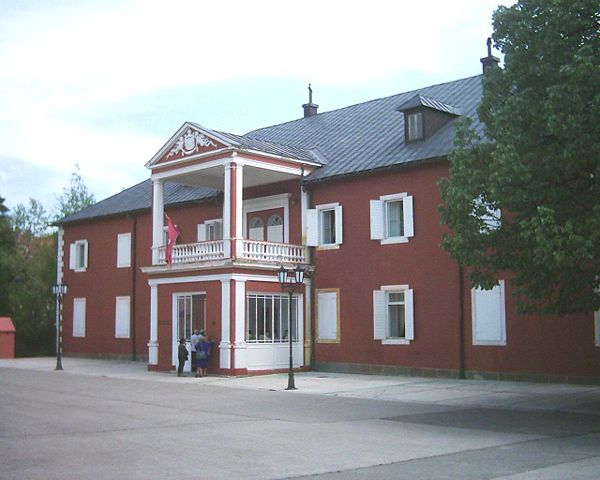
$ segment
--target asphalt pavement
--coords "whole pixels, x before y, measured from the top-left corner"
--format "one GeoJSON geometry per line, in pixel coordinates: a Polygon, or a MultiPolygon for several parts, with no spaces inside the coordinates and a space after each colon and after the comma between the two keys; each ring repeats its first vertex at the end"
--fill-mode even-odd
{"type": "Polygon", "coordinates": [[[295,374],[296,391],[286,391],[287,374],[261,376],[196,378],[164,372],[148,372],[145,363],[63,357],[63,371],[55,371],[55,358],[0,360],[0,480],[56,479],[73,480],[221,479],[402,480],[473,479],[519,480],[600,479],[600,386],[545,384],[306,372],[295,374]]]}

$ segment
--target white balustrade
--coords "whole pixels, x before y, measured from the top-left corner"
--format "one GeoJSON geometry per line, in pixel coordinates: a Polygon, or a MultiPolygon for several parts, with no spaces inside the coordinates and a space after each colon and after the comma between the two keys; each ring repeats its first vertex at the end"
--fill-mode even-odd
{"type": "MultiPolygon", "coordinates": [[[[261,241],[243,240],[243,245],[242,260],[258,262],[276,263],[277,264],[286,263],[301,264],[306,262],[306,249],[302,246],[261,241]]],[[[223,240],[208,241],[190,244],[174,245],[172,253],[172,264],[181,264],[205,262],[219,260],[225,258],[223,240]]],[[[158,264],[166,264],[166,246],[156,247],[158,264]]]]}

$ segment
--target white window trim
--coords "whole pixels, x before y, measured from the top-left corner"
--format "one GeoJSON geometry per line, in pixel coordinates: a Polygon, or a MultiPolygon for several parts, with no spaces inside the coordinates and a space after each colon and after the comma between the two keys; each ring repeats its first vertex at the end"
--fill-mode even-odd
{"type": "Polygon", "coordinates": [[[380,196],[378,200],[370,200],[370,217],[371,239],[376,240],[380,240],[381,245],[408,243],[410,238],[414,236],[414,226],[413,197],[406,192],[401,193],[385,195],[380,196]],[[402,216],[404,235],[400,236],[388,237],[387,234],[388,227],[386,202],[403,201],[403,216],[402,216]]]}
{"type": "Polygon", "coordinates": [[[73,312],[72,333],[73,338],[85,338],[86,328],[86,298],[73,298],[73,312]],[[77,305],[82,305],[82,318],[77,320],[75,315],[78,309],[77,305]]]}
{"type": "Polygon", "coordinates": [[[478,338],[477,327],[476,302],[476,291],[480,289],[472,288],[471,291],[471,301],[472,333],[472,344],[475,346],[507,346],[506,319],[506,309],[505,305],[506,301],[505,296],[505,284],[504,280],[499,280],[498,284],[495,288],[499,288],[500,298],[501,296],[500,311],[500,340],[481,340],[478,338]]]}
{"type": "Polygon", "coordinates": [[[208,227],[212,225],[220,225],[221,231],[221,235],[223,238],[223,221],[221,217],[217,219],[211,219],[207,220],[203,223],[197,225],[197,241],[200,242],[207,241],[208,231],[208,227]]]}
{"type": "Polygon", "coordinates": [[[243,214],[242,218],[243,224],[243,232],[247,232],[248,218],[249,214],[260,211],[269,210],[273,210],[283,208],[283,243],[289,243],[289,220],[290,200],[291,194],[286,193],[271,196],[254,198],[243,201],[242,210],[243,214]]]}
{"type": "Polygon", "coordinates": [[[374,339],[381,341],[382,345],[410,345],[414,338],[414,299],[413,290],[409,288],[409,285],[387,285],[380,287],[380,290],[373,291],[374,329],[374,339]],[[387,338],[387,331],[389,323],[388,318],[388,303],[389,293],[404,292],[405,296],[405,338],[387,338]],[[377,305],[379,295],[383,301],[379,308],[377,305]],[[384,322],[379,325],[383,330],[378,332],[378,322],[384,322]],[[382,312],[377,310],[383,306],[382,312]]]}
{"type": "Polygon", "coordinates": [[[131,301],[130,296],[117,296],[115,302],[115,338],[122,339],[130,339],[131,312],[131,301]],[[124,319],[119,317],[119,307],[120,301],[123,305],[126,301],[127,309],[127,315],[126,320],[127,330],[126,328],[127,333],[119,333],[119,329],[118,327],[121,323],[125,324],[124,319]]]}
{"type": "Polygon", "coordinates": [[[70,256],[69,261],[70,265],[70,269],[76,272],[85,272],[88,266],[88,262],[89,248],[88,241],[84,239],[78,240],[70,244],[70,256]],[[84,266],[77,266],[78,255],[77,254],[77,250],[80,245],[84,245],[84,266]]]}
{"type": "Polygon", "coordinates": [[[320,250],[326,250],[339,249],[343,241],[343,208],[338,202],[318,205],[313,209],[307,210],[307,225],[309,232],[307,236],[313,241],[307,242],[308,246],[316,246],[320,250]],[[323,226],[322,219],[323,212],[333,210],[335,217],[335,243],[323,243],[323,239],[322,230],[323,226]]]}
{"type": "Polygon", "coordinates": [[[117,268],[126,268],[131,267],[131,233],[127,232],[128,233],[122,233],[117,235],[117,268]],[[124,242],[126,238],[127,240],[126,246],[122,246],[122,241],[124,242]]]}

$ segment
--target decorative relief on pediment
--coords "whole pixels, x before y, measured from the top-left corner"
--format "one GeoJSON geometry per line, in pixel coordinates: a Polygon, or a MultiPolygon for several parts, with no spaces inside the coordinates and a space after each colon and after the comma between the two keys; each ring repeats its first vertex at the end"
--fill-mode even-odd
{"type": "Polygon", "coordinates": [[[213,141],[203,134],[197,131],[190,129],[188,129],[183,135],[178,138],[173,148],[171,149],[166,158],[180,154],[183,156],[191,155],[198,152],[201,147],[218,147],[213,141]]]}

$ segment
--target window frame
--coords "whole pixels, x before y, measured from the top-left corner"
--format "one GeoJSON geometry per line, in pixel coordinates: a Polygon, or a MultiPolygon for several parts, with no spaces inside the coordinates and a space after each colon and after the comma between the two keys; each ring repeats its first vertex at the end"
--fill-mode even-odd
{"type": "Polygon", "coordinates": [[[131,267],[131,244],[132,236],[130,232],[122,233],[117,235],[117,255],[116,264],[117,268],[127,268],[131,267]]]}
{"type": "Polygon", "coordinates": [[[76,272],[84,272],[88,269],[89,255],[89,245],[87,239],[81,239],[77,240],[70,244],[69,261],[70,269],[76,272]],[[80,248],[83,252],[84,255],[80,256],[80,248]],[[81,265],[79,260],[82,260],[81,265]]]}
{"type": "MultiPolygon", "coordinates": [[[[248,292],[245,296],[245,303],[246,321],[244,337],[245,344],[254,345],[269,345],[273,344],[282,345],[289,344],[289,342],[285,337],[282,330],[284,326],[282,304],[286,303],[286,318],[289,307],[289,295],[281,293],[263,292],[248,292]],[[250,310],[251,300],[256,302],[254,314],[257,314],[259,310],[258,300],[264,301],[264,307],[262,311],[263,319],[270,321],[270,329],[267,329],[265,321],[263,324],[263,333],[271,333],[271,338],[267,339],[266,338],[260,339],[260,335],[258,331],[259,319],[257,316],[253,321],[254,333],[255,338],[250,338],[252,313],[250,310]],[[275,304],[277,301],[279,308],[279,317],[277,320],[275,314],[277,309],[275,304]],[[279,334],[277,338],[274,334],[276,329],[276,322],[278,322],[279,330],[279,334]],[[269,319],[267,317],[267,302],[269,303],[270,309],[269,319]]],[[[295,317],[292,326],[293,333],[292,344],[296,345],[302,341],[302,332],[298,330],[301,326],[301,318],[302,294],[294,294],[292,297],[292,315],[295,317]]]]}
{"type": "Polygon", "coordinates": [[[412,142],[422,140],[424,139],[424,117],[422,111],[415,111],[407,113],[406,117],[407,127],[406,136],[407,134],[407,142],[412,142]]]}
{"type": "Polygon", "coordinates": [[[217,219],[209,219],[202,223],[197,225],[197,242],[212,241],[223,241],[223,221],[221,217],[217,219]],[[219,238],[209,238],[212,236],[221,237],[219,238]],[[214,232],[217,232],[217,235],[214,235],[214,232]]]}
{"type": "Polygon", "coordinates": [[[497,285],[491,290],[486,290],[475,288],[471,288],[471,313],[472,335],[472,346],[507,346],[506,307],[505,284],[504,280],[499,280],[497,285]],[[489,295],[498,295],[500,300],[499,307],[499,317],[500,323],[499,327],[500,335],[499,339],[493,340],[482,338],[479,334],[482,324],[477,321],[478,314],[477,303],[477,294],[487,296],[489,301],[489,295]]]}
{"type": "Polygon", "coordinates": [[[86,297],[77,297],[73,298],[72,333],[72,338],[85,338],[86,334],[86,297]]]}
{"type": "Polygon", "coordinates": [[[115,339],[129,339],[131,334],[131,300],[130,296],[115,296],[115,339]]]}
{"type": "Polygon", "coordinates": [[[408,345],[415,339],[414,324],[414,294],[412,289],[407,285],[387,285],[373,291],[373,317],[374,339],[380,340],[383,345],[408,345]],[[396,293],[404,293],[404,301],[405,333],[404,337],[393,337],[389,336],[389,317],[390,295],[396,293]]]}
{"type": "Polygon", "coordinates": [[[379,240],[381,245],[395,244],[400,243],[407,243],[414,235],[414,216],[413,197],[406,192],[379,196],[379,199],[370,200],[370,238],[373,240],[379,240]],[[388,204],[402,201],[402,235],[398,236],[389,236],[389,223],[388,204]]]}
{"type": "Polygon", "coordinates": [[[307,222],[307,235],[306,242],[307,246],[312,246],[316,247],[320,250],[335,249],[339,249],[343,241],[343,207],[337,202],[335,203],[321,204],[312,209],[307,210],[306,218],[307,222]],[[328,212],[333,212],[333,220],[332,224],[335,234],[334,243],[325,243],[324,234],[324,214],[328,212]]]}

